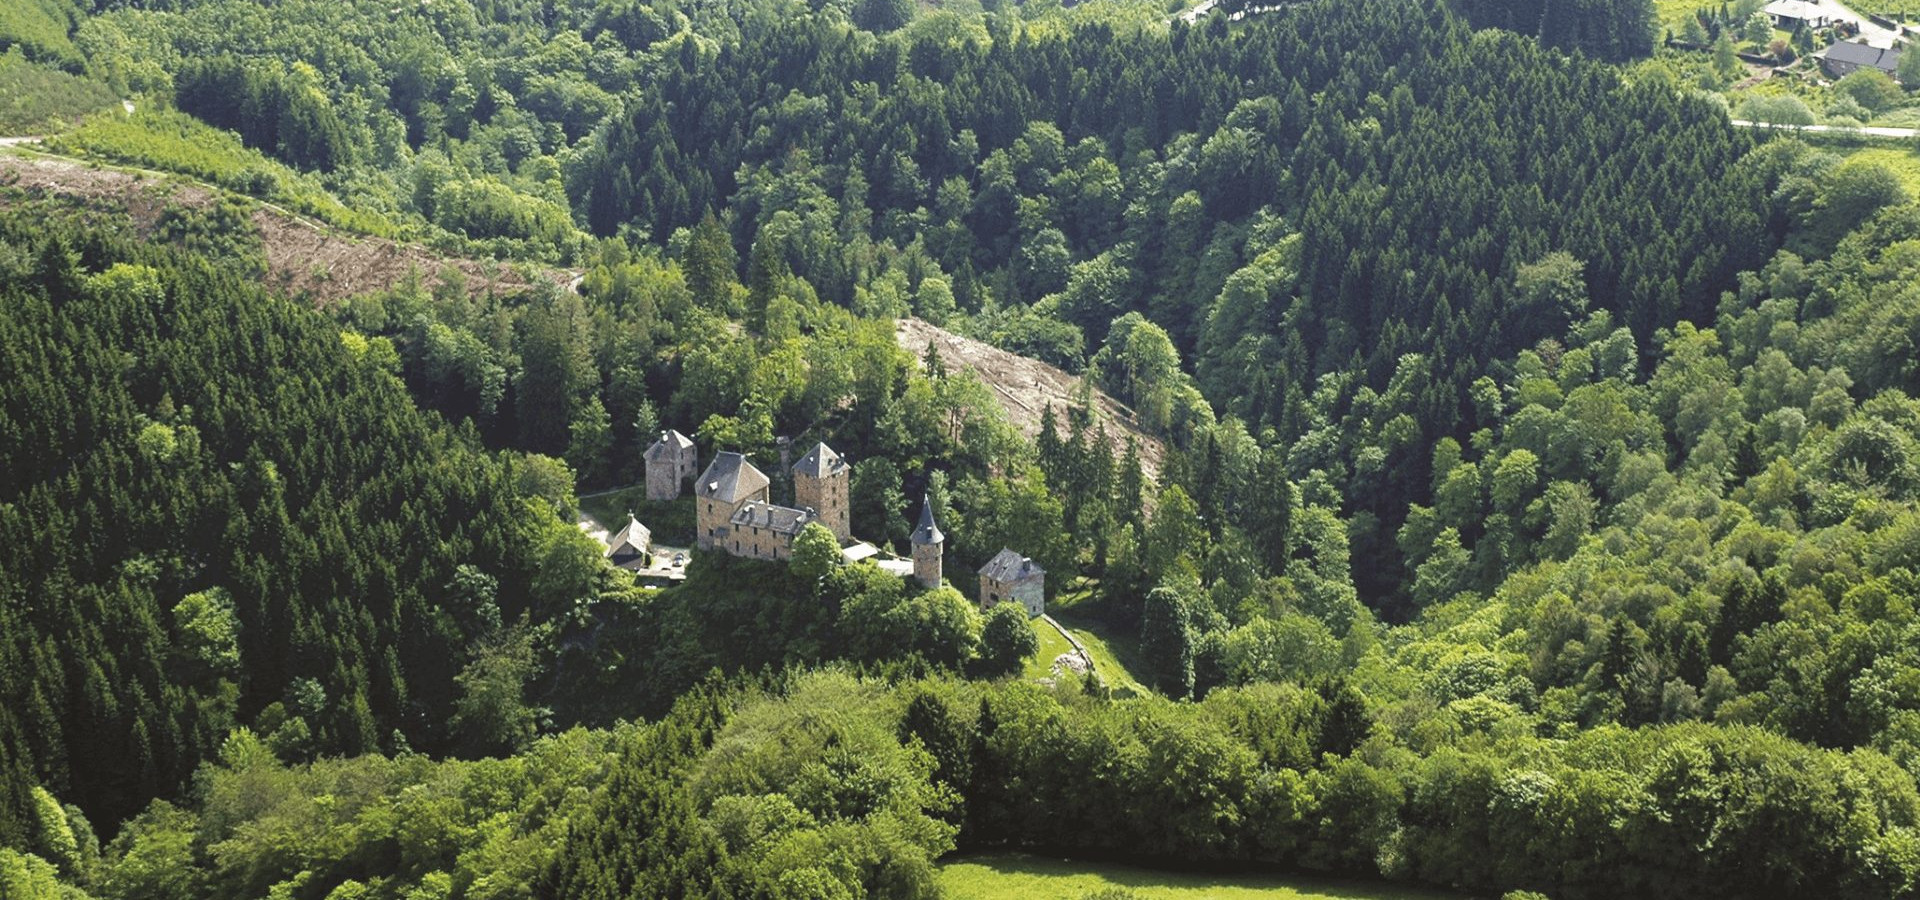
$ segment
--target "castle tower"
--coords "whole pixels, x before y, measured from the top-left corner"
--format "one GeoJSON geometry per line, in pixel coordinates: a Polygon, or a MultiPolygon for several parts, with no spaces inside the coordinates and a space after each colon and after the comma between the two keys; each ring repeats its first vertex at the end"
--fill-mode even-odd
{"type": "Polygon", "coordinates": [[[735,452],[720,452],[698,480],[695,488],[696,502],[696,547],[701,550],[729,547],[734,516],[748,503],[767,503],[769,499],[769,479],[742,455],[735,452]]]}
{"type": "Polygon", "coordinates": [[[793,466],[795,506],[815,511],[818,521],[844,542],[850,539],[849,511],[850,465],[839,455],[823,442],[817,444],[793,466]]]}
{"type": "Polygon", "coordinates": [[[930,498],[923,498],[923,507],[921,517],[911,536],[911,547],[914,577],[924,587],[931,589],[941,585],[943,574],[943,555],[944,535],[936,523],[930,498]]]}
{"type": "Polygon", "coordinates": [[[697,451],[692,440],[676,430],[661,431],[658,440],[646,450],[644,456],[647,499],[651,501],[670,501],[678,498],[686,482],[695,476],[697,464],[697,451]]]}

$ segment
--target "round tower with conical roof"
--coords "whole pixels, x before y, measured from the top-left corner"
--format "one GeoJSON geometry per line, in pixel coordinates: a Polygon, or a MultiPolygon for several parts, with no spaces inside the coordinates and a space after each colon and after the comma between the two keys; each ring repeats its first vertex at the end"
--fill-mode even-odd
{"type": "Polygon", "coordinates": [[[944,535],[936,523],[930,498],[923,497],[922,513],[918,523],[911,536],[911,548],[914,576],[917,582],[929,589],[940,586],[943,575],[943,563],[944,535]]]}

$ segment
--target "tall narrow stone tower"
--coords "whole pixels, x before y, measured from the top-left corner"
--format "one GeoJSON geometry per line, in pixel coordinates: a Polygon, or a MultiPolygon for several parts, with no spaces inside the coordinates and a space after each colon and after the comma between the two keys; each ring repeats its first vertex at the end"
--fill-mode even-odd
{"type": "Polygon", "coordinates": [[[931,589],[941,585],[943,574],[943,555],[944,535],[937,525],[929,498],[923,498],[922,514],[916,527],[911,536],[911,547],[914,577],[924,587],[931,589]]]}
{"type": "Polygon", "coordinates": [[[849,505],[850,465],[839,455],[822,442],[817,444],[793,466],[795,506],[815,511],[817,520],[843,542],[850,539],[849,505]]]}

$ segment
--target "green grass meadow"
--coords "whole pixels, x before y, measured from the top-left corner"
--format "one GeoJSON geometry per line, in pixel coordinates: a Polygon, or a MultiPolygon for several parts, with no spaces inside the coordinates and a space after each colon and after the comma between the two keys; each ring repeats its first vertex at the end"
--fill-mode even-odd
{"type": "Polygon", "coordinates": [[[1036,679],[1054,677],[1051,669],[1053,661],[1061,655],[1072,651],[1072,646],[1057,630],[1038,618],[1034,618],[1029,621],[1039,641],[1039,647],[1035,654],[1028,658],[1022,674],[1026,679],[1036,679]]]}
{"type": "Polygon", "coordinates": [[[950,900],[1076,900],[1096,891],[1123,887],[1142,900],[1441,900],[1452,895],[1382,884],[1268,875],[1219,875],[1163,871],[1122,865],[1071,861],[1020,853],[996,853],[951,858],[940,865],[939,885],[950,900]]]}

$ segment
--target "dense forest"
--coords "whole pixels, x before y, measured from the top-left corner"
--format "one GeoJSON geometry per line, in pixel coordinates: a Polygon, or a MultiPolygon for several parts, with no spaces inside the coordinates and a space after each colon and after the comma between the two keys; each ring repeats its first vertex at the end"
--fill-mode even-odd
{"type": "MultiPolygon", "coordinates": [[[[0,12],[5,127],[49,131],[44,153],[177,173],[220,193],[205,204],[156,191],[150,216],[0,183],[0,895],[118,898],[935,897],[941,856],[990,849],[1360,876],[1478,892],[1580,897],[1909,897],[1920,891],[1920,368],[1920,209],[1891,171],[1793,138],[1734,128],[1719,97],[1653,67],[1649,4],[1320,1],[1186,23],[1153,3],[645,2],[31,2],[0,12]],[[573,521],[583,492],[638,481],[642,450],[664,426],[771,461],[780,438],[829,441],[850,459],[854,531],[898,551],[924,496],[947,533],[947,586],[926,590],[812,542],[779,565],[698,553],[677,586],[653,588],[610,566],[573,521]],[[268,281],[260,202],[345,231],[574,274],[510,291],[429,272],[341,300],[287,294],[268,281]],[[1050,592],[1133,651],[1137,692],[1108,673],[1023,680],[1036,640],[1017,606],[980,610],[970,573],[1005,546],[1044,565],[1050,592]],[[981,377],[897,344],[893,320],[910,315],[1081,375],[1089,392],[1023,438],[981,377]],[[1090,399],[1097,387],[1166,448],[1153,466],[1090,399]]],[[[656,532],[692,532],[684,508],[648,506],[656,532]]]]}

